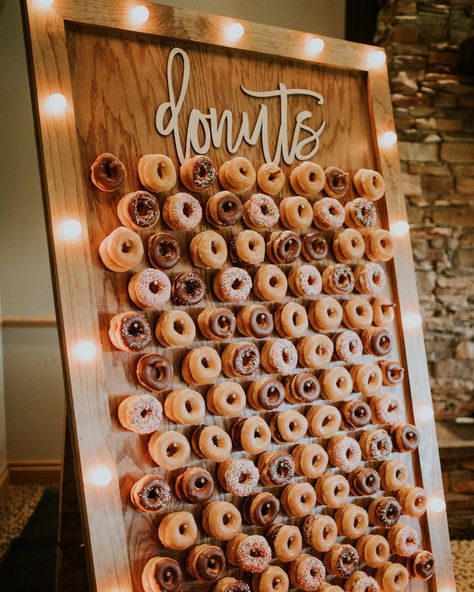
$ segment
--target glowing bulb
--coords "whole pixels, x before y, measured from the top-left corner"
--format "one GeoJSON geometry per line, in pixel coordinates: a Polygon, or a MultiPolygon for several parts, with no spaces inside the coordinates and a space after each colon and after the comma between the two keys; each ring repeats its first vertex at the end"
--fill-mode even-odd
{"type": "Polygon", "coordinates": [[[397,136],[395,132],[391,131],[387,131],[380,136],[379,141],[379,145],[383,148],[390,148],[394,146],[396,144],[397,140],[397,136]]]}
{"type": "Polygon", "coordinates": [[[324,48],[324,41],[320,38],[311,38],[307,43],[307,50],[310,55],[312,55],[320,53],[324,48]]]}
{"type": "Polygon", "coordinates": [[[233,23],[227,27],[226,32],[226,36],[229,41],[236,41],[240,39],[244,34],[245,30],[242,24],[240,23],[235,22],[233,23]]]}
{"type": "Polygon", "coordinates": [[[403,236],[409,233],[409,226],[408,222],[404,220],[400,220],[400,221],[393,222],[390,227],[391,232],[393,236],[403,236]]]}
{"type": "Polygon", "coordinates": [[[37,0],[37,4],[42,8],[46,8],[52,5],[54,1],[55,0],[37,0]]]}
{"type": "Polygon", "coordinates": [[[417,418],[421,421],[427,421],[433,418],[434,414],[433,408],[431,406],[427,405],[422,405],[416,408],[416,414],[417,418]]]}
{"type": "Polygon", "coordinates": [[[435,512],[437,513],[442,512],[446,509],[446,504],[444,499],[440,497],[430,497],[427,502],[427,507],[430,511],[435,512]]]}
{"type": "Polygon", "coordinates": [[[370,67],[375,68],[380,66],[383,65],[386,60],[386,55],[384,51],[380,50],[376,50],[376,51],[371,52],[368,57],[369,68],[370,67]]]}
{"type": "Polygon", "coordinates": [[[66,98],[63,94],[59,93],[53,93],[46,99],[45,104],[47,111],[51,114],[58,114],[63,113],[66,108],[67,104],[66,98]]]}
{"type": "Polygon", "coordinates": [[[109,468],[105,466],[96,466],[88,472],[87,478],[89,482],[93,485],[101,487],[107,486],[111,482],[112,478],[112,474],[109,468]]]}
{"type": "Polygon", "coordinates": [[[80,341],[74,346],[73,351],[74,356],[77,360],[85,362],[92,360],[95,356],[97,352],[97,347],[93,342],[89,341],[80,341]]]}
{"type": "Polygon", "coordinates": [[[68,219],[61,224],[59,228],[59,233],[62,238],[66,240],[73,240],[77,238],[81,235],[82,228],[80,222],[75,219],[68,219]]]}
{"type": "Polygon", "coordinates": [[[133,24],[138,25],[145,23],[149,17],[149,11],[145,6],[141,5],[136,5],[130,12],[129,16],[130,20],[133,24]]]}
{"type": "Polygon", "coordinates": [[[412,329],[420,327],[422,323],[422,319],[420,314],[418,313],[406,313],[403,317],[403,325],[408,329],[412,329]]]}

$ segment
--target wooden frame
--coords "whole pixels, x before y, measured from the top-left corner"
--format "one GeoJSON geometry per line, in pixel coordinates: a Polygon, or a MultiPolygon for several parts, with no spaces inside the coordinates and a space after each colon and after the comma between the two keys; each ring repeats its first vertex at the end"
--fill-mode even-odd
{"type": "MultiPolygon", "coordinates": [[[[373,138],[378,164],[387,185],[386,222],[392,227],[395,222],[407,220],[404,199],[401,189],[397,145],[384,148],[380,141],[384,133],[394,128],[385,63],[371,66],[376,48],[323,37],[324,51],[311,57],[305,48],[313,35],[242,21],[246,34],[236,42],[226,41],[225,32],[232,19],[151,4],[147,4],[150,18],[142,25],[131,25],[128,14],[134,4],[128,0],[112,3],[106,0],[57,0],[48,7],[45,2],[23,0],[27,45],[29,50],[33,103],[36,111],[37,133],[62,352],[72,432],[73,454],[76,464],[80,500],[89,556],[92,587],[103,592],[133,590],[124,526],[121,520],[122,508],[115,457],[109,441],[110,419],[101,349],[91,361],[77,361],[75,346],[84,339],[100,346],[101,340],[97,304],[91,287],[93,266],[85,205],[86,181],[80,168],[81,156],[78,144],[65,30],[66,25],[90,26],[100,30],[129,31],[235,49],[313,63],[325,67],[366,73],[373,138]],[[74,241],[64,241],[59,231],[61,222],[67,218],[80,220],[82,227],[81,237],[74,241]],[[45,109],[45,100],[53,92],[61,92],[69,102],[64,113],[52,116],[45,109]],[[89,480],[91,473],[98,465],[108,467],[111,472],[111,482],[101,488],[89,480]],[[90,306],[80,306],[86,299],[90,306]]],[[[441,476],[422,329],[408,326],[402,320],[409,313],[419,313],[416,283],[409,234],[396,237],[397,247],[391,266],[395,292],[399,306],[397,314],[403,344],[401,354],[408,370],[408,389],[411,394],[413,421],[423,434],[416,469],[420,482],[431,496],[443,499],[441,476]]],[[[439,592],[454,591],[454,585],[445,512],[430,506],[425,520],[426,536],[437,562],[437,571],[427,588],[420,584],[413,584],[412,590],[430,589],[439,592]]]]}

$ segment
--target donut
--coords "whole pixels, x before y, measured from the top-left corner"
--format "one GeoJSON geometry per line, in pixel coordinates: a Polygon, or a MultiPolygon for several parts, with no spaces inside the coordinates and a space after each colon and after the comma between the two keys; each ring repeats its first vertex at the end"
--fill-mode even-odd
{"type": "Polygon", "coordinates": [[[265,538],[259,535],[248,535],[240,533],[227,544],[226,552],[229,563],[238,567],[246,572],[255,573],[261,573],[266,569],[271,559],[271,550],[265,538]]]}
{"type": "Polygon", "coordinates": [[[325,176],[325,182],[324,189],[326,194],[330,197],[339,199],[347,193],[349,186],[348,173],[334,166],[325,168],[324,172],[325,176]]]}
{"type": "Polygon", "coordinates": [[[388,261],[392,259],[394,254],[394,243],[392,235],[387,231],[383,229],[368,230],[364,235],[365,245],[365,253],[368,259],[372,261],[388,261]]]}
{"type": "Polygon", "coordinates": [[[398,398],[388,395],[383,396],[375,396],[370,399],[370,407],[374,419],[377,423],[390,425],[398,423],[400,420],[401,410],[398,398]]]}
{"type": "Polygon", "coordinates": [[[155,512],[165,508],[171,499],[171,490],[168,484],[160,475],[149,474],[144,476],[134,483],[131,490],[130,495],[131,502],[138,511],[143,512],[155,512]]]}
{"type": "Polygon", "coordinates": [[[286,264],[293,263],[298,258],[301,251],[301,240],[295,232],[289,230],[272,232],[266,245],[266,253],[271,262],[278,264],[286,264]]]}
{"type": "Polygon", "coordinates": [[[371,421],[371,407],[364,401],[354,399],[354,400],[343,402],[339,409],[342,419],[344,427],[350,430],[353,429],[359,429],[368,425],[371,421]]]}
{"type": "Polygon", "coordinates": [[[337,577],[344,578],[350,578],[359,567],[359,556],[355,548],[348,544],[334,544],[324,556],[324,564],[327,572],[337,577]]]}
{"type": "Polygon", "coordinates": [[[346,504],[337,510],[334,517],[337,525],[339,535],[348,537],[352,539],[358,539],[367,531],[369,524],[368,515],[365,509],[354,504],[346,504]]]}
{"type": "Polygon", "coordinates": [[[263,491],[247,497],[244,501],[242,509],[244,518],[248,523],[261,527],[268,527],[272,525],[278,514],[280,506],[279,500],[272,494],[269,492],[263,491]]]}
{"type": "Polygon", "coordinates": [[[379,468],[380,479],[384,489],[392,491],[399,491],[406,483],[409,476],[408,469],[405,463],[399,459],[392,459],[383,462],[379,468]]]}
{"type": "Polygon", "coordinates": [[[300,482],[298,483],[291,483],[285,486],[280,498],[281,503],[287,515],[299,518],[309,515],[314,510],[316,503],[316,494],[312,485],[307,482],[300,482]]]}
{"type": "Polygon", "coordinates": [[[298,342],[297,347],[298,358],[301,366],[313,369],[321,369],[327,366],[331,360],[333,353],[333,343],[330,338],[325,335],[318,335],[320,334],[305,337],[298,342]]]}
{"type": "Polygon", "coordinates": [[[146,191],[137,191],[125,195],[121,199],[117,207],[117,213],[122,225],[133,230],[140,230],[153,227],[158,222],[160,214],[159,206],[155,197],[146,191]]]}
{"type": "Polygon", "coordinates": [[[173,470],[184,466],[188,461],[190,454],[190,446],[187,439],[184,435],[172,430],[158,431],[153,434],[148,443],[148,450],[151,457],[156,464],[167,470],[173,470]]]}
{"type": "Polygon", "coordinates": [[[324,291],[328,294],[334,295],[335,294],[349,294],[353,291],[355,283],[353,272],[349,266],[342,264],[337,264],[335,265],[331,265],[325,268],[322,274],[322,283],[324,291]]]}
{"type": "Polygon", "coordinates": [[[145,354],[138,361],[136,369],[136,375],[140,384],[152,392],[161,392],[169,388],[173,380],[173,367],[169,360],[160,354],[145,354]]]}
{"type": "Polygon", "coordinates": [[[323,169],[316,163],[306,161],[300,164],[293,169],[290,174],[290,185],[297,194],[307,198],[318,195],[324,187],[326,180],[323,169]]]}
{"type": "Polygon", "coordinates": [[[238,497],[246,497],[254,492],[259,480],[259,473],[257,468],[251,460],[247,459],[234,459],[230,460],[226,460],[218,465],[217,475],[220,483],[224,490],[238,497]]]}
{"type": "Polygon", "coordinates": [[[167,417],[174,422],[183,425],[199,425],[203,420],[206,413],[206,408],[204,400],[201,394],[191,389],[185,388],[168,393],[164,402],[164,410],[167,417]]]}
{"type": "Polygon", "coordinates": [[[168,270],[172,268],[179,262],[181,254],[179,245],[175,238],[171,234],[165,233],[158,233],[153,235],[148,239],[147,250],[149,260],[153,267],[165,270],[168,270]]]}
{"type": "Polygon", "coordinates": [[[235,194],[228,191],[222,191],[210,197],[206,203],[205,212],[206,219],[210,225],[219,228],[235,225],[241,218],[243,213],[243,206],[241,201],[235,194]]]}
{"type": "Polygon", "coordinates": [[[243,218],[248,227],[253,230],[260,230],[272,227],[277,224],[280,217],[278,206],[271,197],[263,194],[254,194],[246,201],[243,207],[243,218]]]}
{"type": "Polygon", "coordinates": [[[343,226],[345,217],[344,207],[335,199],[328,197],[326,197],[314,203],[313,208],[313,218],[315,226],[322,231],[334,230],[343,226]]]}
{"type": "Polygon", "coordinates": [[[373,203],[367,199],[363,198],[357,198],[345,204],[345,225],[353,229],[368,229],[374,226],[377,220],[377,210],[373,203]]]}
{"type": "Polygon", "coordinates": [[[273,416],[270,422],[270,429],[272,433],[273,440],[278,443],[283,443],[288,442],[295,443],[305,437],[307,431],[308,425],[306,418],[301,414],[294,410],[287,410],[273,416]]]}
{"type": "Polygon", "coordinates": [[[214,278],[213,283],[214,292],[218,299],[224,302],[244,302],[248,297],[252,288],[252,280],[248,272],[237,267],[229,267],[229,268],[219,271],[214,278]]]}
{"type": "Polygon", "coordinates": [[[205,532],[216,539],[222,541],[228,541],[235,537],[240,531],[242,524],[241,514],[237,508],[229,502],[223,501],[216,501],[205,505],[202,514],[202,526],[205,532]]]}
{"type": "Polygon", "coordinates": [[[260,574],[254,574],[252,577],[252,589],[256,592],[288,592],[289,588],[289,579],[287,574],[281,567],[274,565],[270,565],[260,574]]]}
{"type": "Polygon", "coordinates": [[[344,399],[351,394],[353,385],[352,379],[350,373],[345,367],[340,366],[336,366],[322,371],[319,377],[321,388],[321,393],[324,399],[335,401],[339,401],[344,399]]]}
{"type": "Polygon", "coordinates": [[[207,269],[220,269],[226,261],[228,252],[226,243],[223,237],[214,231],[210,230],[199,233],[193,237],[189,245],[189,252],[193,262],[196,267],[207,269]]]}
{"type": "Polygon", "coordinates": [[[319,592],[344,592],[344,591],[340,586],[326,582],[324,582],[320,587],[318,591],[319,592]]]}
{"type": "Polygon", "coordinates": [[[210,159],[206,156],[198,155],[184,161],[180,168],[180,174],[181,180],[187,189],[191,191],[200,192],[210,188],[217,181],[217,173],[214,165],[210,159]]]}
{"type": "Polygon", "coordinates": [[[322,280],[319,270],[314,265],[307,264],[290,269],[288,280],[289,287],[295,296],[306,298],[314,298],[320,294],[322,287],[322,280]]]}
{"type": "Polygon", "coordinates": [[[289,578],[292,585],[296,588],[304,591],[305,592],[313,592],[320,589],[320,585],[324,582],[326,575],[326,571],[322,562],[314,556],[307,554],[300,554],[295,560],[290,563],[289,574],[289,578]]]}
{"type": "Polygon", "coordinates": [[[395,319],[395,310],[396,304],[391,302],[387,297],[380,296],[373,299],[371,305],[372,303],[373,316],[374,324],[379,327],[385,327],[393,323],[395,319]]]}
{"type": "Polygon", "coordinates": [[[332,248],[335,259],[340,263],[348,264],[353,263],[360,259],[364,254],[365,245],[363,236],[357,230],[350,228],[346,228],[334,236],[332,243],[332,248]]]}
{"type": "Polygon", "coordinates": [[[375,578],[384,592],[404,592],[406,589],[409,582],[409,575],[407,569],[399,563],[393,563],[388,561],[376,570],[375,578]]]}
{"type": "Polygon", "coordinates": [[[186,559],[186,568],[189,574],[195,579],[201,582],[213,582],[220,578],[225,568],[225,557],[223,551],[217,546],[206,544],[202,544],[192,548],[186,559]]]}
{"type": "Polygon", "coordinates": [[[302,548],[302,539],[300,531],[296,526],[281,523],[271,526],[267,531],[266,536],[269,544],[274,554],[279,561],[287,563],[294,560],[300,555],[302,548]]]}
{"type": "Polygon", "coordinates": [[[308,319],[315,331],[324,332],[333,330],[338,328],[342,322],[343,314],[342,308],[339,302],[335,299],[331,297],[325,297],[311,303],[308,312],[308,319]]]}
{"type": "Polygon", "coordinates": [[[393,339],[391,333],[384,328],[376,327],[363,330],[361,334],[361,338],[364,354],[379,356],[383,356],[388,354],[392,351],[393,339]]]}
{"type": "Polygon", "coordinates": [[[431,578],[435,571],[435,562],[433,554],[426,550],[418,550],[407,559],[406,558],[405,566],[408,570],[411,577],[425,581],[431,578]]]}
{"type": "Polygon", "coordinates": [[[131,352],[138,352],[144,350],[152,341],[151,329],[145,316],[131,310],[130,312],[120,313],[116,315],[110,320],[109,337],[112,344],[119,350],[131,352]]]}
{"type": "Polygon", "coordinates": [[[144,251],[142,241],[138,234],[131,230],[122,226],[117,228],[104,238],[99,247],[99,255],[105,267],[112,271],[119,272],[124,272],[130,270],[139,264],[143,257],[144,251]]]}
{"type": "Polygon", "coordinates": [[[402,513],[408,516],[419,519],[426,512],[427,506],[427,498],[424,490],[420,487],[413,487],[409,485],[405,485],[399,489],[396,495],[397,499],[400,504],[402,513]]]}
{"type": "Polygon", "coordinates": [[[393,553],[403,557],[409,557],[415,553],[419,544],[419,537],[417,531],[412,527],[399,521],[398,523],[389,529],[387,539],[393,553]]]}
{"type": "Polygon", "coordinates": [[[370,262],[368,263],[361,263],[357,265],[353,271],[355,284],[355,288],[359,293],[366,294],[371,294],[375,295],[380,293],[384,289],[386,280],[384,269],[377,263],[370,262]]]}
{"type": "Polygon", "coordinates": [[[243,157],[235,157],[221,164],[219,171],[219,180],[223,187],[227,190],[237,194],[241,194],[251,188],[256,183],[256,174],[253,166],[249,160],[243,157]]]}
{"type": "Polygon", "coordinates": [[[381,371],[383,384],[386,386],[394,386],[403,382],[404,378],[404,370],[398,361],[392,360],[382,360],[378,362],[378,364],[381,371]]]}
{"type": "Polygon", "coordinates": [[[122,401],[118,408],[118,418],[121,424],[125,429],[141,434],[150,434],[158,429],[162,419],[162,405],[156,398],[150,395],[131,395],[122,401]]]}
{"type": "Polygon", "coordinates": [[[262,305],[257,304],[255,305],[249,305],[240,309],[237,315],[237,327],[240,333],[246,336],[261,339],[269,337],[273,333],[274,325],[273,317],[268,308],[262,305]]]}
{"type": "Polygon", "coordinates": [[[170,191],[175,186],[177,179],[176,170],[172,160],[168,157],[162,154],[146,154],[141,157],[138,163],[138,173],[140,181],[144,187],[151,191],[159,193],[170,191]]]}
{"type": "Polygon", "coordinates": [[[304,235],[302,239],[302,246],[301,253],[304,259],[305,259],[309,262],[324,260],[327,256],[329,250],[327,241],[322,234],[318,232],[315,232],[304,235]]]}
{"type": "Polygon", "coordinates": [[[249,585],[245,582],[231,577],[226,577],[219,580],[214,587],[212,592],[251,592],[249,585]]]}
{"type": "Polygon", "coordinates": [[[179,551],[185,550],[193,545],[198,536],[198,530],[193,516],[190,512],[184,511],[172,512],[165,515],[161,521],[158,530],[158,536],[162,545],[168,549],[179,551]]]}
{"type": "Polygon", "coordinates": [[[117,190],[123,183],[126,177],[126,171],[124,165],[117,157],[110,153],[101,153],[95,160],[91,166],[91,181],[100,191],[111,192],[117,190]]]}
{"type": "Polygon", "coordinates": [[[358,334],[352,331],[343,331],[337,334],[334,339],[334,354],[337,359],[349,364],[356,364],[362,358],[362,343],[358,334]]]}
{"type": "Polygon", "coordinates": [[[319,552],[327,552],[336,543],[337,535],[337,526],[334,520],[331,516],[323,514],[313,514],[306,517],[303,524],[302,530],[304,541],[319,552]]]}
{"type": "Polygon", "coordinates": [[[145,310],[150,309],[159,309],[170,299],[171,293],[171,284],[169,278],[164,272],[157,269],[148,268],[132,276],[128,285],[128,290],[131,300],[140,308],[145,310]]]}
{"type": "Polygon", "coordinates": [[[197,304],[205,297],[207,290],[206,286],[199,274],[193,271],[177,273],[172,282],[172,288],[171,299],[175,305],[186,306],[197,304]]]}
{"type": "Polygon", "coordinates": [[[191,446],[195,454],[202,458],[216,462],[222,462],[229,458],[232,447],[231,439],[228,433],[221,428],[215,425],[199,426],[192,432],[191,439],[191,446]]]}
{"type": "Polygon", "coordinates": [[[390,553],[390,548],[387,540],[382,536],[378,534],[371,534],[369,535],[364,535],[358,539],[356,546],[357,551],[358,551],[361,563],[365,563],[372,568],[377,568],[381,566],[389,559],[390,553]]]}
{"type": "Polygon", "coordinates": [[[201,311],[197,319],[198,325],[201,332],[205,338],[211,341],[225,341],[233,338],[236,328],[236,319],[234,313],[228,309],[220,307],[209,307],[201,311]]]}
{"type": "Polygon", "coordinates": [[[283,225],[290,230],[304,230],[310,227],[313,219],[313,215],[312,208],[308,200],[300,196],[291,196],[283,199],[280,204],[280,215],[283,225]]]}
{"type": "Polygon", "coordinates": [[[282,337],[290,337],[295,338],[304,336],[307,332],[308,328],[308,322],[306,309],[302,305],[295,302],[288,302],[277,307],[274,314],[275,318],[275,326],[278,334],[282,337]]]}
{"type": "Polygon", "coordinates": [[[204,346],[192,350],[188,352],[183,360],[181,368],[182,376],[188,385],[212,384],[221,373],[222,365],[221,360],[216,350],[208,346],[204,346]]]}
{"type": "Polygon", "coordinates": [[[186,312],[177,310],[168,310],[161,314],[155,328],[155,334],[159,342],[166,347],[178,347],[191,345],[195,339],[196,335],[196,331],[194,323],[191,318],[186,312]]]}
{"type": "Polygon", "coordinates": [[[359,442],[363,458],[368,461],[386,461],[392,452],[392,442],[388,433],[382,429],[378,429],[376,430],[367,430],[363,432],[359,442]]]}
{"type": "Polygon", "coordinates": [[[298,359],[297,351],[292,342],[286,339],[276,339],[272,340],[268,340],[263,347],[261,354],[261,364],[270,374],[274,373],[283,375],[285,376],[291,374],[295,369],[297,365],[298,359]]]}
{"type": "Polygon", "coordinates": [[[279,486],[285,485],[291,481],[295,473],[295,465],[293,459],[288,453],[281,451],[271,451],[269,452],[265,452],[259,457],[258,464],[258,468],[260,475],[260,480],[262,484],[268,487],[279,486]]]}
{"type": "Polygon", "coordinates": [[[304,404],[311,403],[319,397],[320,391],[320,386],[316,377],[312,374],[308,372],[303,372],[298,374],[286,377],[284,385],[285,387],[285,398],[287,402],[295,404],[304,404]]]}
{"type": "Polygon", "coordinates": [[[352,296],[352,297],[344,301],[342,306],[343,312],[343,322],[348,328],[354,330],[365,329],[371,326],[373,318],[373,313],[372,308],[369,302],[360,296],[352,296]]]}
{"type": "Polygon", "coordinates": [[[353,383],[354,392],[360,392],[367,397],[371,397],[378,393],[382,385],[382,373],[378,365],[374,364],[359,364],[351,367],[350,372],[353,383]]]}
{"type": "Polygon", "coordinates": [[[280,193],[284,186],[286,178],[280,166],[274,163],[265,163],[257,170],[257,182],[259,187],[263,193],[272,196],[280,193]]]}
{"type": "Polygon", "coordinates": [[[376,493],[380,488],[380,479],[379,475],[375,469],[364,467],[357,467],[349,474],[348,479],[350,486],[350,491],[353,496],[370,496],[376,493]]]}
{"type": "Polygon", "coordinates": [[[377,171],[361,168],[354,175],[353,182],[358,194],[370,200],[375,201],[381,199],[385,193],[385,184],[381,175],[377,171]]]}
{"type": "Polygon", "coordinates": [[[222,354],[222,368],[225,375],[230,378],[245,377],[249,377],[256,373],[260,364],[260,354],[258,348],[252,342],[238,342],[227,345],[222,354]]]}
{"type": "Polygon", "coordinates": [[[188,231],[193,229],[201,222],[202,216],[202,209],[198,200],[194,197],[186,193],[181,192],[174,195],[167,197],[163,205],[163,218],[166,224],[171,228],[175,230],[183,230],[188,231]]]}
{"type": "Polygon", "coordinates": [[[219,416],[232,417],[239,416],[246,406],[246,399],[245,392],[239,384],[234,382],[221,382],[211,387],[207,393],[206,399],[208,410],[212,413],[219,416]]]}
{"type": "Polygon", "coordinates": [[[295,470],[298,475],[307,477],[313,479],[320,477],[325,471],[327,467],[328,459],[326,451],[318,444],[300,444],[291,451],[295,466],[295,470]]]}
{"type": "Polygon", "coordinates": [[[339,508],[345,504],[350,491],[349,483],[345,477],[339,474],[327,473],[318,478],[316,485],[316,492],[319,502],[331,508],[339,508]]]}
{"type": "Polygon", "coordinates": [[[266,264],[261,266],[257,271],[253,279],[253,289],[256,296],[263,301],[281,301],[286,295],[288,284],[286,276],[282,270],[275,265],[270,265],[266,264]]]}
{"type": "Polygon", "coordinates": [[[144,592],[176,592],[182,584],[183,578],[182,572],[179,563],[174,559],[166,557],[152,557],[146,564],[142,573],[141,580],[144,592]]]}
{"type": "Polygon", "coordinates": [[[282,403],[285,397],[285,389],[281,382],[272,376],[270,377],[265,377],[250,383],[247,393],[247,400],[250,406],[257,410],[273,410],[279,407],[282,403]]]}
{"type": "Polygon", "coordinates": [[[368,575],[363,571],[357,571],[346,581],[345,588],[345,592],[380,592],[380,587],[376,580],[372,577],[368,575]]]}
{"type": "Polygon", "coordinates": [[[188,467],[181,473],[176,478],[174,486],[175,493],[180,501],[193,504],[200,504],[205,502],[212,498],[215,490],[214,481],[209,472],[202,468],[198,467],[188,467]]]}
{"type": "Polygon", "coordinates": [[[394,450],[397,452],[414,452],[418,447],[420,435],[417,429],[412,424],[396,424],[389,427],[389,431],[393,445],[394,450]]]}
{"type": "Polygon", "coordinates": [[[320,405],[311,407],[308,412],[306,417],[308,422],[308,427],[309,431],[313,436],[326,439],[331,437],[340,429],[341,417],[339,410],[334,405],[320,405]]]}
{"type": "Polygon", "coordinates": [[[399,521],[401,513],[401,507],[398,501],[393,497],[383,497],[383,496],[374,499],[370,504],[368,510],[370,523],[375,526],[379,526],[385,528],[389,528],[395,525],[399,521]]]}
{"type": "Polygon", "coordinates": [[[361,460],[361,450],[357,441],[353,438],[341,435],[335,435],[330,438],[328,443],[327,450],[329,460],[332,465],[344,472],[349,472],[355,469],[359,464],[361,460]]]}
{"type": "Polygon", "coordinates": [[[232,239],[229,244],[229,252],[232,263],[240,267],[248,267],[260,264],[265,259],[265,241],[261,234],[252,230],[244,230],[232,239]]]}

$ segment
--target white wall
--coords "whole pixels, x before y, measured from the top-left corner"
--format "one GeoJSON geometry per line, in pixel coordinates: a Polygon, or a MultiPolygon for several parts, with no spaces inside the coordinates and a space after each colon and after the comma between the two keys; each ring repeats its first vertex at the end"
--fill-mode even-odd
{"type": "MultiPolygon", "coordinates": [[[[1,284],[0,303],[3,316],[48,316],[54,314],[34,133],[19,3],[17,0],[0,0],[0,137],[0,278],[1,284]]],[[[56,332],[55,328],[3,328],[4,387],[7,430],[8,461],[27,460],[51,460],[60,458],[60,451],[63,416],[63,384],[56,332]]],[[[163,0],[162,4],[169,4],[208,12],[337,37],[344,35],[344,0],[200,0],[163,0]]],[[[0,386],[0,468],[5,446],[2,442],[2,390],[0,386]]]]}

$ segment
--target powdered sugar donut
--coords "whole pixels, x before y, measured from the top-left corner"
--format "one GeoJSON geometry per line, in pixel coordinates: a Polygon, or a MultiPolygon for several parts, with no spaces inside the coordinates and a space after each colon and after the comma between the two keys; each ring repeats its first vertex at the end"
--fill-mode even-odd
{"type": "Polygon", "coordinates": [[[197,226],[201,221],[202,217],[202,208],[198,200],[192,196],[186,193],[178,193],[174,195],[167,197],[163,206],[163,218],[168,226],[175,230],[191,230],[197,226]]]}
{"type": "Polygon", "coordinates": [[[266,228],[270,228],[278,222],[280,216],[278,207],[272,198],[263,194],[253,194],[243,207],[243,214],[244,220],[248,227],[254,230],[260,230],[266,228]]]}
{"type": "Polygon", "coordinates": [[[130,297],[137,306],[143,309],[159,309],[166,302],[170,299],[171,293],[171,284],[169,278],[164,272],[152,268],[148,268],[134,275],[129,282],[128,289],[130,297]]]}

